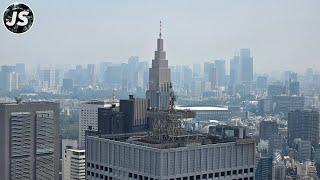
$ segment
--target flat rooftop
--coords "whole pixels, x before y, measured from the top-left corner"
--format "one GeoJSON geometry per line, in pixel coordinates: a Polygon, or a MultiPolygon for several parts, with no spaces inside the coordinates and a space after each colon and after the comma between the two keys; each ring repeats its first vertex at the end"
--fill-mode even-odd
{"type": "Polygon", "coordinates": [[[184,110],[199,111],[228,111],[228,107],[226,106],[176,106],[175,109],[178,110],[184,110]]]}
{"type": "Polygon", "coordinates": [[[254,140],[250,138],[243,139],[233,138],[224,138],[222,139],[216,136],[212,136],[207,134],[196,134],[188,133],[188,134],[171,137],[163,137],[164,139],[159,138],[159,136],[154,136],[147,133],[133,133],[123,134],[103,135],[93,132],[91,132],[87,135],[90,136],[107,139],[122,142],[138,145],[161,149],[178,148],[183,147],[198,146],[211,144],[228,143],[232,142],[239,143],[254,143],[254,140]]]}

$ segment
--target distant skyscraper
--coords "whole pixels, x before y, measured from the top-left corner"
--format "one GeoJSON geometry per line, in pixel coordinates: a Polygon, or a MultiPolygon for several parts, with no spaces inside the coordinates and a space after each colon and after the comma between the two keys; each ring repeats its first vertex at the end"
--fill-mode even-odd
{"type": "Polygon", "coordinates": [[[215,60],[214,63],[215,63],[216,75],[216,81],[217,81],[216,85],[220,87],[223,86],[225,86],[226,80],[226,73],[225,60],[215,60]]]}
{"type": "Polygon", "coordinates": [[[19,79],[19,86],[21,86],[25,84],[27,79],[26,78],[26,73],[25,64],[23,63],[17,63],[15,67],[15,72],[18,73],[19,79]]]}
{"type": "Polygon", "coordinates": [[[268,96],[276,96],[281,95],[285,93],[285,87],[283,85],[277,84],[270,84],[269,86],[268,84],[267,92],[268,96]]]}
{"type": "Polygon", "coordinates": [[[68,78],[64,78],[63,80],[62,91],[65,92],[71,92],[73,89],[73,80],[68,78]]]}
{"type": "Polygon", "coordinates": [[[155,56],[153,60],[152,61],[152,66],[149,70],[149,88],[147,91],[146,95],[148,102],[150,108],[153,108],[161,110],[167,110],[170,108],[171,104],[170,100],[170,96],[172,92],[172,87],[170,74],[170,70],[168,67],[168,60],[166,60],[166,53],[164,50],[163,45],[163,41],[161,32],[161,28],[160,31],[159,37],[157,40],[157,49],[155,52],[155,56]]]}
{"type": "Polygon", "coordinates": [[[0,92],[10,92],[18,89],[19,81],[19,77],[17,73],[15,71],[15,67],[13,66],[3,66],[1,67],[0,78],[0,92]]]}
{"type": "Polygon", "coordinates": [[[288,114],[288,142],[289,146],[294,147],[294,140],[298,138],[302,140],[310,141],[311,142],[313,146],[317,146],[319,143],[319,112],[315,111],[303,110],[305,111],[300,111],[296,110],[298,111],[293,111],[288,114]]]}
{"type": "Polygon", "coordinates": [[[267,85],[268,77],[266,76],[258,76],[256,81],[256,85],[258,90],[265,90],[267,89],[267,85]]]}
{"type": "Polygon", "coordinates": [[[236,91],[236,84],[237,86],[240,82],[240,63],[239,56],[235,55],[230,61],[230,73],[229,71],[230,75],[229,88],[229,93],[234,94],[236,91]]]}
{"type": "Polygon", "coordinates": [[[259,135],[260,139],[266,140],[270,140],[268,139],[270,138],[274,135],[278,135],[278,125],[276,121],[262,121],[260,122],[259,135]]]}
{"type": "Polygon", "coordinates": [[[196,78],[200,78],[201,76],[201,64],[193,64],[193,77],[196,78]]]}
{"type": "Polygon", "coordinates": [[[215,66],[213,66],[209,71],[209,80],[211,84],[211,89],[215,89],[217,86],[217,72],[215,66]]]}
{"type": "Polygon", "coordinates": [[[300,83],[297,81],[290,81],[289,84],[289,95],[294,95],[299,96],[300,94],[300,83]]]}
{"type": "Polygon", "coordinates": [[[128,117],[124,116],[124,113],[120,112],[119,111],[119,107],[116,107],[116,105],[112,105],[111,107],[98,108],[98,131],[102,133],[103,134],[113,134],[126,133],[129,131],[126,131],[126,122],[128,121],[128,117]]]}
{"type": "Polygon", "coordinates": [[[253,59],[250,54],[250,49],[240,49],[240,66],[241,82],[252,82],[253,80],[253,59]]]}
{"type": "Polygon", "coordinates": [[[88,82],[89,80],[88,84],[93,86],[94,84],[95,86],[96,80],[96,69],[94,64],[89,64],[87,65],[88,77],[88,82]]]}
{"type": "Polygon", "coordinates": [[[18,102],[16,103],[12,103],[0,104],[0,174],[1,180],[23,179],[46,179],[55,180],[59,178],[60,154],[59,131],[59,104],[51,102],[30,102],[28,103],[18,102]]]}
{"type": "Polygon", "coordinates": [[[98,130],[98,108],[102,108],[107,106],[108,105],[106,102],[102,101],[89,101],[81,104],[79,111],[79,146],[82,150],[85,146],[85,134],[86,130],[98,130]]]}
{"type": "Polygon", "coordinates": [[[204,75],[205,81],[210,81],[210,75],[212,71],[212,70],[214,67],[214,63],[210,62],[205,62],[204,65],[204,75]]]}
{"type": "Polygon", "coordinates": [[[301,96],[273,96],[272,100],[273,104],[274,112],[278,113],[282,113],[286,116],[291,111],[299,110],[303,110],[304,109],[305,97],[301,96]]]}
{"type": "Polygon", "coordinates": [[[147,125],[148,125],[146,114],[147,108],[147,103],[146,99],[134,98],[132,94],[131,96],[130,94],[129,99],[124,100],[120,100],[120,112],[124,113],[125,121],[125,130],[128,132],[143,131],[147,129],[147,125]]]}
{"type": "Polygon", "coordinates": [[[146,99],[135,98],[131,94],[128,99],[120,100],[120,107],[117,107],[115,104],[110,107],[98,108],[98,131],[105,134],[128,133],[146,131],[148,127],[147,114],[147,103],[146,99]]]}
{"type": "Polygon", "coordinates": [[[49,90],[52,90],[56,89],[57,85],[58,85],[58,81],[57,76],[58,75],[56,69],[52,67],[51,67],[47,69],[44,69],[40,70],[40,80],[42,81],[42,85],[44,89],[45,88],[49,90]]]}

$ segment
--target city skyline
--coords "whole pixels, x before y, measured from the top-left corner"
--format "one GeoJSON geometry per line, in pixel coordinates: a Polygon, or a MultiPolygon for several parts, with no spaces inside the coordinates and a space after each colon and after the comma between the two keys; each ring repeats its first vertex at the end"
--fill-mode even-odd
{"type": "MultiPolygon", "coordinates": [[[[157,37],[158,21],[163,19],[164,25],[164,38],[167,39],[166,46],[170,51],[168,58],[170,65],[202,63],[220,58],[225,59],[228,65],[235,52],[241,48],[250,48],[253,55],[255,72],[262,73],[269,73],[273,71],[290,70],[302,72],[309,67],[320,67],[317,55],[317,49],[320,41],[316,31],[320,28],[319,18],[316,14],[319,1],[287,1],[281,2],[271,1],[263,3],[257,2],[250,2],[245,0],[240,2],[228,1],[220,2],[216,1],[199,3],[188,1],[183,4],[169,1],[153,2],[98,2],[99,6],[92,5],[82,2],[73,3],[49,2],[50,10],[41,1],[27,2],[35,12],[35,23],[31,30],[25,34],[17,36],[6,31],[4,27],[0,26],[0,34],[4,43],[0,45],[0,53],[1,65],[19,62],[30,64],[78,64],[97,63],[107,61],[122,63],[128,56],[137,55],[149,62],[152,58],[152,52],[154,48],[153,39],[157,37]],[[80,18],[77,20],[71,19],[76,16],[80,18]],[[85,11],[87,16],[82,16],[85,11]],[[151,14],[147,18],[145,14],[151,14]]],[[[0,5],[4,10],[9,5],[10,1],[2,1],[0,5]]]]}
{"type": "MultiPolygon", "coordinates": [[[[0,125],[0,180],[12,179],[91,180],[101,179],[108,180],[261,180],[307,179],[315,180],[320,178],[320,69],[317,53],[320,38],[318,31],[320,24],[317,8],[320,3],[314,0],[303,1],[293,0],[259,2],[250,0],[232,1],[205,0],[201,1],[182,0],[170,1],[128,0],[107,2],[63,1],[45,2],[16,2],[6,10],[3,19],[6,25],[3,30],[0,24],[0,125]],[[5,29],[11,31],[9,36],[5,29]]],[[[0,7],[10,4],[9,0],[2,0],[0,7]]]]}

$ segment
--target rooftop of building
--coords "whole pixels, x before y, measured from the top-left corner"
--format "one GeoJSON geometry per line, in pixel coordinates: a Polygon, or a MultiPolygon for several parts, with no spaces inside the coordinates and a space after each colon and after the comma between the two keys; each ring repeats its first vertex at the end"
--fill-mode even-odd
{"type": "Polygon", "coordinates": [[[230,109],[226,106],[176,106],[175,109],[180,110],[184,110],[199,111],[227,111],[230,109]]]}
{"type": "Polygon", "coordinates": [[[89,104],[98,105],[102,105],[111,104],[111,102],[102,100],[91,100],[83,102],[83,104],[89,104]]]}
{"type": "Polygon", "coordinates": [[[0,105],[9,106],[25,105],[37,105],[46,103],[49,104],[57,104],[56,102],[50,101],[14,101],[10,102],[4,102],[0,103],[0,105]]]}
{"type": "Polygon", "coordinates": [[[217,136],[213,136],[208,134],[203,134],[185,133],[187,134],[171,137],[168,136],[163,139],[158,136],[154,136],[146,132],[142,133],[131,133],[123,134],[103,135],[96,132],[88,132],[88,136],[101,138],[115,141],[127,143],[155,148],[159,149],[182,148],[182,147],[199,146],[212,144],[227,143],[232,143],[230,142],[242,144],[254,143],[254,139],[248,138],[242,139],[230,137],[226,138],[222,138],[217,136]]]}

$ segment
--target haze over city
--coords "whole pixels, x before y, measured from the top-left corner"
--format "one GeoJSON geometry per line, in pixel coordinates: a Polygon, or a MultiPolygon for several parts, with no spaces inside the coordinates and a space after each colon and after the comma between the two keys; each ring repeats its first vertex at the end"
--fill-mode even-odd
{"type": "MultiPolygon", "coordinates": [[[[219,58],[225,59],[227,64],[239,48],[250,48],[254,59],[254,71],[260,73],[288,70],[302,72],[309,67],[320,67],[320,56],[318,52],[320,41],[319,31],[320,27],[320,17],[318,13],[320,1],[316,0],[253,1],[249,0],[233,1],[229,0],[219,1],[214,0],[198,1],[150,1],[146,0],[136,1],[127,0],[123,1],[44,1],[38,0],[34,1],[22,1],[30,5],[35,15],[35,22],[30,31],[21,35],[16,35],[7,31],[4,26],[0,26],[0,64],[26,63],[30,65],[41,64],[45,65],[54,64],[79,64],[96,63],[107,61],[115,63],[126,62],[128,57],[135,55],[146,61],[151,61],[155,47],[154,40],[158,35],[159,21],[163,20],[163,36],[166,40],[165,47],[168,51],[167,57],[170,65],[201,63],[219,58]]],[[[13,2],[11,0],[3,0],[0,4],[0,9],[4,9],[13,2]]]]}

